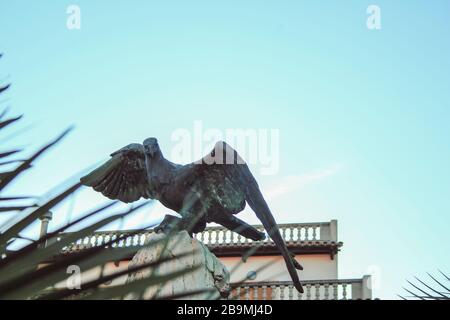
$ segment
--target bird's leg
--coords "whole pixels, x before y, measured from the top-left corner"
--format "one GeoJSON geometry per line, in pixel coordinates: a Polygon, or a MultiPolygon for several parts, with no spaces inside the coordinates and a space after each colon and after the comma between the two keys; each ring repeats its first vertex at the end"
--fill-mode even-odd
{"type": "Polygon", "coordinates": [[[203,231],[206,226],[206,218],[204,214],[205,210],[202,203],[200,194],[194,190],[191,190],[185,197],[182,208],[178,213],[183,217],[177,222],[176,228],[179,231],[186,230],[192,238],[193,233],[197,233],[203,231]]]}
{"type": "Polygon", "coordinates": [[[192,233],[197,233],[203,231],[206,226],[206,222],[204,218],[200,216],[196,215],[192,213],[186,214],[181,218],[181,219],[177,217],[169,215],[166,215],[162,222],[154,228],[154,232],[159,233],[168,234],[180,231],[186,230],[192,238],[192,233]]]}
{"type": "Polygon", "coordinates": [[[213,220],[215,222],[220,224],[228,229],[237,233],[247,238],[251,239],[255,241],[259,241],[265,239],[266,235],[256,229],[252,226],[241,220],[233,215],[221,212],[220,214],[215,214],[213,220]]]}
{"type": "Polygon", "coordinates": [[[206,225],[206,220],[204,216],[200,213],[189,210],[184,212],[178,226],[179,230],[186,230],[189,234],[192,237],[194,233],[202,232],[205,229],[206,225]]]}
{"type": "Polygon", "coordinates": [[[181,219],[177,217],[169,215],[166,215],[163,220],[158,226],[154,228],[154,232],[168,234],[172,232],[175,228],[180,223],[181,219]]]}

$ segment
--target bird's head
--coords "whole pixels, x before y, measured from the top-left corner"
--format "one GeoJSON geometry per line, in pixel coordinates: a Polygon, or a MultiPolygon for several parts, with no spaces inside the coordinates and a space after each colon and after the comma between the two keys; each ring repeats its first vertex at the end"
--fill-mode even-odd
{"type": "Polygon", "coordinates": [[[160,150],[157,139],[152,137],[151,138],[147,138],[143,143],[146,154],[147,152],[152,158],[156,154],[160,152],[160,150]]]}

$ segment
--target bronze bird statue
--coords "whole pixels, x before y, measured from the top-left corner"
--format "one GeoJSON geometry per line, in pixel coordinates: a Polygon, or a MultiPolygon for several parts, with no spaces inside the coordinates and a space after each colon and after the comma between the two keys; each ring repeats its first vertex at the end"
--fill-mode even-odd
{"type": "Polygon", "coordinates": [[[180,214],[181,219],[167,216],[160,225],[155,228],[156,232],[167,232],[176,227],[182,230],[187,230],[190,234],[202,232],[206,227],[206,223],[214,222],[255,241],[263,240],[266,236],[247,223],[234,216],[243,210],[247,202],[259,219],[281,253],[294,284],[298,292],[304,292],[296,270],[304,269],[295,259],[294,254],[289,252],[279,230],[275,220],[263,196],[255,179],[245,161],[226,142],[218,142],[212,152],[197,162],[185,165],[175,164],[164,158],[156,138],[148,138],[141,144],[131,144],[111,154],[111,159],[89,174],[81,179],[82,184],[90,187],[111,199],[117,199],[128,204],[142,198],[159,200],[164,206],[180,214]]]}

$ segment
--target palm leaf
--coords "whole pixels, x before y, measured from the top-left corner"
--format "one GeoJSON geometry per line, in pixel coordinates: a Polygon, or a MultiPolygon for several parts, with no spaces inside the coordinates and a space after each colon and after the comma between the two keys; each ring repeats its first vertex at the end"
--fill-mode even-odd
{"type": "MultiPolygon", "coordinates": [[[[75,242],[88,236],[96,230],[124,217],[145,205],[135,207],[125,212],[111,215],[70,234],[62,234],[67,229],[87,219],[103,213],[117,202],[111,203],[94,210],[46,235],[37,240],[27,238],[19,234],[30,226],[51,209],[60,204],[79,189],[81,183],[77,183],[57,193],[58,195],[48,200],[43,205],[27,205],[17,204],[0,206],[0,212],[22,212],[26,214],[0,233],[0,298],[17,299],[31,299],[40,296],[45,298],[58,299],[70,297],[74,293],[67,290],[42,295],[44,292],[67,278],[66,270],[68,265],[77,265],[84,270],[90,270],[97,267],[102,267],[109,262],[122,260],[135,252],[136,248],[126,247],[119,250],[111,248],[134,233],[127,234],[73,254],[64,254],[62,250],[75,242]],[[26,240],[30,243],[15,251],[8,251],[8,247],[15,243],[17,239],[26,240]]],[[[168,257],[160,257],[157,261],[105,276],[84,283],[81,292],[90,292],[88,299],[122,297],[130,292],[141,291],[150,286],[162,285],[169,281],[186,273],[194,271],[196,267],[161,276],[154,276],[105,290],[99,287],[105,282],[144,268],[155,267],[174,258],[168,257]]],[[[69,128],[54,140],[39,149],[26,159],[12,159],[8,158],[20,153],[20,149],[0,151],[0,166],[17,165],[14,169],[7,171],[0,171],[0,193],[11,183],[31,167],[35,160],[62,140],[72,128],[69,128]]],[[[19,122],[22,116],[13,117],[3,121],[8,109],[0,113],[0,131],[19,122]]],[[[29,200],[34,198],[21,196],[0,196],[0,202],[29,200]]],[[[164,248],[169,241],[168,237],[146,244],[146,248],[163,242],[164,248]]],[[[0,95],[10,88],[10,84],[0,86],[0,95]]],[[[174,296],[179,298],[186,297],[197,292],[188,292],[174,296]]]]}
{"type": "Polygon", "coordinates": [[[70,195],[74,193],[81,185],[81,183],[77,183],[70,187],[59,195],[49,201],[32,212],[3,233],[0,236],[0,243],[7,241],[12,238],[14,238],[17,234],[30,225],[44,214],[48,212],[52,208],[61,202],[70,195]]]}
{"type": "Polygon", "coordinates": [[[46,145],[40,149],[34,154],[29,158],[26,160],[14,170],[6,177],[2,178],[0,182],[0,192],[5,187],[15,178],[20,174],[27,169],[28,169],[32,162],[42,155],[43,153],[49,149],[54,146],[64,138],[72,129],[73,128],[70,128],[66,130],[52,142],[46,145]]]}
{"type": "Polygon", "coordinates": [[[0,87],[0,94],[7,90],[7,88],[8,90],[10,86],[8,83],[8,85],[0,87]]]}
{"type": "Polygon", "coordinates": [[[3,152],[0,153],[0,158],[4,158],[17,153],[23,150],[17,149],[15,150],[14,150],[3,152]]]}
{"type": "MultiPolygon", "coordinates": [[[[105,283],[113,280],[128,274],[143,270],[149,268],[155,268],[159,266],[164,263],[177,259],[182,258],[188,254],[181,254],[176,257],[164,257],[155,261],[140,265],[129,268],[125,270],[108,275],[99,277],[98,279],[92,280],[82,284],[81,285],[79,290],[86,291],[97,287],[105,283]]],[[[62,290],[59,290],[43,296],[39,299],[48,299],[53,300],[66,298],[73,295],[73,289],[66,289],[62,290]]]]}
{"type": "Polygon", "coordinates": [[[166,275],[156,275],[133,282],[105,289],[97,288],[92,294],[85,298],[91,300],[98,300],[108,299],[123,298],[124,292],[129,293],[143,292],[150,287],[155,286],[159,286],[186,274],[193,272],[199,268],[199,266],[193,266],[193,267],[178,271],[172,272],[166,275]]]}
{"type": "MultiPolygon", "coordinates": [[[[450,300],[450,291],[446,285],[441,281],[440,281],[429,273],[427,273],[430,278],[441,287],[447,291],[445,292],[441,292],[437,289],[432,286],[432,284],[428,284],[422,280],[417,277],[414,277],[419,284],[415,284],[408,280],[407,279],[408,284],[412,286],[416,290],[420,293],[417,293],[406,288],[402,288],[411,295],[409,298],[424,300],[450,300]],[[428,289],[433,293],[427,292],[428,289]]],[[[446,280],[450,282],[450,279],[443,272],[439,270],[442,276],[444,276],[446,280]]],[[[405,297],[398,295],[403,299],[405,299],[405,297]]]]}
{"type": "Polygon", "coordinates": [[[112,202],[99,208],[61,227],[51,233],[47,233],[46,235],[41,238],[18,251],[12,252],[8,254],[6,258],[0,261],[0,268],[5,265],[9,263],[14,263],[17,259],[27,255],[33,253],[34,250],[38,249],[41,245],[46,243],[49,239],[55,238],[61,233],[67,229],[95,215],[100,213],[118,203],[116,202],[112,202]]]}
{"type": "MultiPolygon", "coordinates": [[[[3,121],[0,122],[0,130],[10,125],[19,120],[23,117],[21,114],[20,116],[3,121]]],[[[1,94],[1,90],[0,92],[1,94]]]]}
{"type": "Polygon", "coordinates": [[[4,212],[19,211],[24,211],[22,210],[28,209],[34,207],[33,205],[31,206],[14,206],[0,207],[0,213],[4,212]]]}

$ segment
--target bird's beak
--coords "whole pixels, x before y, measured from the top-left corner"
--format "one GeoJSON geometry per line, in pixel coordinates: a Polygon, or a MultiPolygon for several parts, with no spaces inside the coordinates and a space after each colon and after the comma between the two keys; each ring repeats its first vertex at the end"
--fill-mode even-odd
{"type": "Polygon", "coordinates": [[[151,156],[149,157],[154,157],[155,153],[155,149],[151,147],[147,147],[146,149],[147,153],[151,156]]]}

